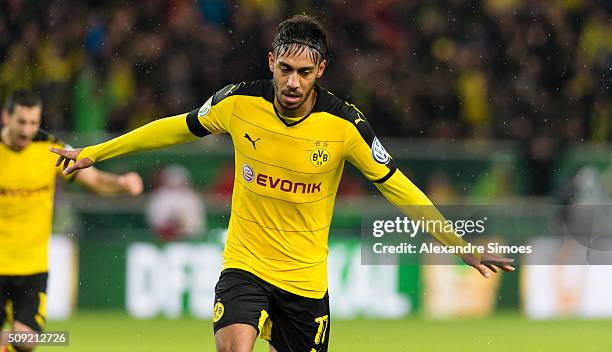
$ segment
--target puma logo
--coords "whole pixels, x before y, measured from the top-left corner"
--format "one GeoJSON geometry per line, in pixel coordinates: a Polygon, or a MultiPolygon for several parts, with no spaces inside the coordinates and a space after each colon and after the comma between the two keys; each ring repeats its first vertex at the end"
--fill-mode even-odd
{"type": "Polygon", "coordinates": [[[245,138],[253,144],[253,147],[256,151],[256,147],[255,143],[261,139],[262,138],[256,138],[258,139],[254,140],[247,134],[249,133],[245,133],[244,136],[245,138]]]}

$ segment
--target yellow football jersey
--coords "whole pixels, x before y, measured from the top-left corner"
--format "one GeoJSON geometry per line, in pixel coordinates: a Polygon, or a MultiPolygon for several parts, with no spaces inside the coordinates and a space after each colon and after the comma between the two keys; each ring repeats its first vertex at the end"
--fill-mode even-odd
{"type": "Polygon", "coordinates": [[[188,114],[187,123],[192,133],[201,136],[211,133],[230,133],[234,145],[236,169],[228,236],[224,253],[224,268],[238,268],[248,271],[281,288],[306,297],[322,298],[327,290],[327,270],[328,236],[335,198],[346,159],[363,172],[367,178],[375,182],[385,182],[397,168],[372,131],[369,124],[358,110],[320,87],[316,87],[318,94],[312,113],[298,120],[288,120],[279,116],[273,105],[274,91],[272,80],[263,80],[228,86],[215,94],[199,109],[188,114]]]}
{"type": "Polygon", "coordinates": [[[49,147],[65,147],[53,137],[41,131],[37,135],[29,146],[20,151],[14,151],[0,141],[0,159],[2,166],[0,173],[0,275],[29,275],[48,271],[48,241],[50,236],[53,211],[53,201],[56,175],[61,173],[61,169],[54,167],[56,156],[49,151],[49,147]]]}

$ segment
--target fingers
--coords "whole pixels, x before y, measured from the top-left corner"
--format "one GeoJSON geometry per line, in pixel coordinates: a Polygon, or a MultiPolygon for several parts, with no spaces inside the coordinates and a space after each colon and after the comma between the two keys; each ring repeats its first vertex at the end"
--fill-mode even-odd
{"type": "Polygon", "coordinates": [[[482,256],[482,261],[486,261],[499,262],[509,263],[514,262],[514,259],[512,258],[501,257],[497,255],[490,253],[483,253],[482,256]]]}
{"type": "Polygon", "coordinates": [[[63,170],[64,175],[69,175],[82,167],[79,167],[80,161],[78,161],[71,165],[69,165],[70,159],[66,159],[66,160],[63,167],[64,171],[63,170]]]}
{"type": "Polygon", "coordinates": [[[77,170],[89,167],[94,163],[90,158],[84,158],[77,161],[77,158],[82,148],[72,150],[68,150],[50,147],[49,149],[50,151],[59,155],[58,159],[56,161],[55,166],[58,167],[62,165],[63,172],[65,175],[69,175],[77,170]],[[71,161],[76,161],[71,167],[70,164],[71,161]]]}
{"type": "Polygon", "coordinates": [[[64,163],[64,168],[65,170],[67,166],[67,162],[69,162],[72,158],[69,151],[62,149],[61,149],[50,147],[49,149],[50,151],[59,155],[55,165],[57,167],[64,163]]]}
{"type": "Polygon", "coordinates": [[[79,162],[76,163],[75,162],[72,166],[66,167],[66,165],[65,165],[63,173],[65,174],[63,175],[69,175],[76,171],[77,170],[81,168],[77,166],[79,162]]]}
{"type": "Polygon", "coordinates": [[[506,272],[510,272],[515,271],[514,267],[508,264],[475,264],[477,265],[472,265],[474,268],[478,270],[483,277],[487,278],[491,277],[491,272],[494,273],[498,273],[498,268],[506,272]]]}
{"type": "Polygon", "coordinates": [[[485,265],[488,269],[494,273],[497,273],[498,272],[497,268],[493,265],[489,264],[485,264],[485,265]]]}
{"type": "Polygon", "coordinates": [[[486,256],[481,259],[481,263],[487,265],[497,265],[495,266],[507,265],[509,265],[505,263],[513,263],[515,259],[509,258],[505,258],[494,256],[486,256]]]}
{"type": "Polygon", "coordinates": [[[49,150],[54,153],[59,155],[61,159],[62,157],[64,158],[69,157],[69,152],[68,150],[56,148],[50,147],[49,150]]]}
{"type": "Polygon", "coordinates": [[[56,167],[60,166],[62,162],[65,158],[64,156],[59,156],[57,160],[55,165],[56,167]]]}
{"type": "Polygon", "coordinates": [[[509,258],[498,257],[493,255],[489,255],[481,260],[481,264],[484,264],[488,268],[494,273],[497,273],[499,268],[500,269],[506,272],[510,272],[515,271],[514,267],[507,263],[513,263],[515,259],[509,258]]]}
{"type": "Polygon", "coordinates": [[[474,265],[474,269],[475,267],[480,273],[483,277],[488,278],[489,278],[491,274],[490,274],[485,265],[479,264],[478,265],[474,265]]]}
{"type": "Polygon", "coordinates": [[[509,272],[515,271],[514,267],[507,263],[513,263],[515,259],[509,258],[505,258],[486,253],[483,253],[480,261],[470,254],[466,254],[462,256],[462,258],[466,264],[474,267],[483,277],[487,278],[491,277],[491,273],[498,273],[500,269],[504,271],[509,272]]]}
{"type": "Polygon", "coordinates": [[[498,265],[498,267],[504,271],[509,272],[515,271],[515,268],[513,266],[506,264],[502,264],[504,265],[498,265]]]}
{"type": "MultiPolygon", "coordinates": [[[[92,160],[88,158],[84,158],[75,162],[72,166],[68,166],[67,164],[64,165],[69,167],[65,167],[63,172],[65,175],[69,175],[74,172],[78,170],[87,168],[93,165],[93,161],[92,160]]],[[[70,161],[70,159],[67,160],[70,161]]]]}
{"type": "Polygon", "coordinates": [[[66,170],[69,166],[71,160],[69,158],[65,158],[63,164],[63,170],[66,170]]]}
{"type": "Polygon", "coordinates": [[[55,147],[50,147],[49,150],[54,153],[61,155],[64,155],[64,151],[63,149],[53,148],[55,147]]]}

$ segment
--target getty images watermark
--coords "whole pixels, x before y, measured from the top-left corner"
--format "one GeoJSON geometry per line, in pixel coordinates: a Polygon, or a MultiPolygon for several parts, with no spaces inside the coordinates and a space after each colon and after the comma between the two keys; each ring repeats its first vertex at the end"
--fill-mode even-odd
{"type": "MultiPolygon", "coordinates": [[[[483,235],[486,229],[487,215],[479,219],[439,220],[429,220],[424,217],[415,220],[405,217],[397,217],[385,220],[380,219],[372,221],[372,237],[380,238],[386,235],[397,234],[413,239],[418,235],[433,234],[441,238],[445,236],[462,238],[466,235],[471,234],[483,235]]],[[[442,254],[489,253],[500,254],[533,253],[532,245],[503,245],[497,242],[492,242],[485,245],[477,245],[469,242],[462,246],[452,246],[431,242],[423,242],[419,244],[412,242],[405,241],[398,244],[387,244],[382,241],[372,243],[372,251],[377,254],[442,254]]]]}
{"type": "Polygon", "coordinates": [[[457,257],[467,253],[493,254],[504,257],[509,257],[522,264],[544,264],[575,265],[612,264],[612,210],[612,206],[552,205],[515,204],[495,206],[401,206],[401,213],[396,210],[385,211],[362,217],[362,264],[448,264],[457,263],[457,257]]]}

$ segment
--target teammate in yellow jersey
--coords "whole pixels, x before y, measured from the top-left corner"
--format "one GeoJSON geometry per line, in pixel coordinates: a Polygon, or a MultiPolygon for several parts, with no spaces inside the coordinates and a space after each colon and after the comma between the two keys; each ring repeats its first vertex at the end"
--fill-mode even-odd
{"type": "MultiPolygon", "coordinates": [[[[189,113],[158,120],[117,138],[95,146],[73,150],[53,149],[59,156],[57,164],[75,159],[75,164],[64,169],[66,174],[91,166],[95,162],[136,152],[154,149],[194,140],[212,133],[230,133],[235,147],[235,175],[227,242],[223,256],[223,269],[216,287],[213,319],[217,351],[251,351],[258,334],[270,342],[270,350],[281,352],[304,351],[327,351],[330,324],[327,285],[327,242],[334,202],[345,161],[355,165],[394,205],[429,205],[422,213],[409,215],[428,219],[443,220],[427,197],[399,171],[361,112],[316,84],[316,80],[322,77],[328,62],[326,34],[319,23],[309,16],[297,15],[280,24],[267,60],[274,79],[228,85],[209,98],[202,107],[189,113]]],[[[486,276],[497,267],[512,272],[511,260],[488,255],[464,254],[462,259],[486,276]]],[[[431,233],[446,246],[462,246],[466,243],[453,233],[431,233]]]]}
{"type": "MultiPolygon", "coordinates": [[[[69,177],[62,174],[61,169],[53,166],[55,158],[49,151],[49,147],[66,148],[63,144],[50,135],[40,130],[42,104],[40,98],[32,92],[20,90],[8,97],[2,112],[2,128],[0,134],[0,159],[2,166],[0,173],[0,330],[5,322],[11,323],[10,330],[23,332],[42,331],[45,321],[45,302],[47,282],[47,251],[51,230],[55,181],[56,175],[61,175],[80,184],[97,193],[110,195],[124,193],[139,195],[143,188],[141,177],[134,173],[130,173],[120,176],[100,171],[93,168],[81,171],[69,177]]],[[[11,348],[20,351],[29,351],[33,349],[33,344],[22,344],[18,346],[8,346],[5,335],[5,341],[0,341],[0,350],[11,348]]]]}

